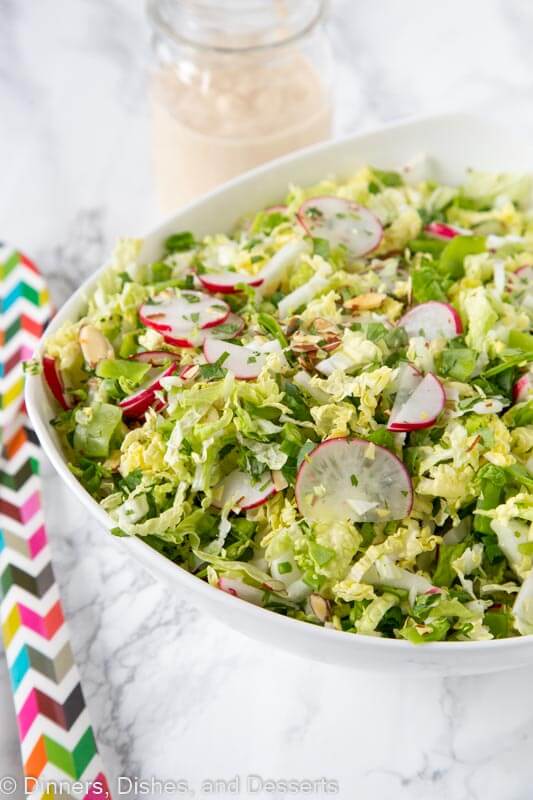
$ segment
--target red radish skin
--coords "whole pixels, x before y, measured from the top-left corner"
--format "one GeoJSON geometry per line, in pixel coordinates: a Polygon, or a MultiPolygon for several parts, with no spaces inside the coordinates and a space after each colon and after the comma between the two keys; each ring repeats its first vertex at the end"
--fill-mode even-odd
{"type": "Polygon", "coordinates": [[[445,392],[441,383],[433,373],[428,373],[425,377],[420,379],[419,383],[409,398],[395,411],[391,415],[387,428],[394,432],[405,432],[424,429],[432,426],[444,408],[446,400],[445,392]]]}
{"type": "Polygon", "coordinates": [[[208,330],[210,331],[204,336],[210,335],[209,336],[222,340],[230,340],[240,335],[245,326],[243,318],[236,314],[231,312],[222,324],[208,330]],[[233,329],[231,333],[220,329],[227,326],[231,326],[233,329]]]}
{"type": "Polygon", "coordinates": [[[48,356],[44,356],[42,360],[44,377],[52,394],[64,411],[70,410],[71,406],[67,399],[63,383],[55,358],[48,356]]]}
{"type": "Polygon", "coordinates": [[[162,333],[163,338],[166,343],[172,346],[187,349],[201,346],[204,338],[199,331],[198,338],[188,338],[179,332],[170,331],[162,333]]]}
{"type": "Polygon", "coordinates": [[[436,301],[429,301],[413,307],[400,318],[397,325],[404,328],[410,337],[423,335],[428,341],[442,336],[449,339],[461,334],[463,330],[461,319],[454,307],[449,304],[436,301]]]}
{"type": "Polygon", "coordinates": [[[525,265],[517,270],[514,274],[519,276],[522,279],[533,280],[533,265],[525,265]]]}
{"type": "Polygon", "coordinates": [[[377,249],[383,239],[383,227],[378,218],[366,208],[346,199],[333,196],[321,196],[308,199],[302,204],[296,215],[299,223],[310,236],[327,240],[332,247],[345,246],[350,254],[355,258],[365,256],[377,249]]]}
{"type": "Polygon", "coordinates": [[[435,221],[435,222],[430,223],[424,228],[424,232],[436,238],[445,240],[449,240],[459,235],[470,235],[471,232],[454,227],[445,223],[435,221]]]}
{"type": "Polygon", "coordinates": [[[233,579],[223,576],[218,579],[217,588],[232,596],[256,605],[262,605],[262,601],[264,592],[257,588],[249,585],[238,579],[233,579]]]}
{"type": "Polygon", "coordinates": [[[395,418],[400,410],[412,395],[422,381],[423,377],[422,373],[413,365],[409,363],[403,363],[399,368],[398,373],[391,387],[395,394],[394,404],[392,408],[389,422],[395,418]]]}
{"type": "Polygon", "coordinates": [[[223,273],[198,274],[198,278],[203,287],[208,291],[213,293],[234,294],[242,290],[236,287],[240,284],[245,284],[252,287],[259,287],[263,282],[263,278],[258,275],[254,276],[246,274],[231,272],[225,272],[223,273]]]}
{"type": "Polygon", "coordinates": [[[220,492],[218,498],[212,502],[214,507],[221,509],[230,501],[234,502],[234,507],[241,511],[251,510],[264,504],[276,492],[271,473],[267,471],[254,483],[248,474],[239,470],[234,470],[216,487],[220,492]]]}
{"type": "Polygon", "coordinates": [[[517,291],[523,292],[530,289],[533,284],[533,265],[524,265],[514,272],[506,274],[507,280],[507,290],[512,292],[517,291]]]}
{"type": "Polygon", "coordinates": [[[183,381],[187,381],[192,379],[197,372],[197,365],[191,364],[182,369],[179,376],[183,381]]]}
{"type": "Polygon", "coordinates": [[[180,333],[168,332],[162,333],[165,342],[173,346],[183,348],[188,348],[201,347],[208,336],[212,338],[223,340],[230,340],[238,336],[244,328],[244,320],[239,316],[231,312],[224,322],[217,326],[210,328],[206,331],[198,331],[194,337],[187,338],[180,333]],[[231,324],[235,329],[230,333],[218,329],[231,324]]]}
{"type": "Polygon", "coordinates": [[[515,404],[527,401],[529,396],[530,390],[533,384],[531,373],[526,373],[519,378],[514,384],[512,392],[513,400],[515,404]]]}
{"type": "Polygon", "coordinates": [[[197,329],[206,329],[223,323],[227,318],[230,312],[229,306],[223,301],[203,292],[187,291],[171,299],[158,303],[144,303],[139,310],[139,318],[144,325],[162,333],[172,331],[186,338],[197,329]],[[198,315],[198,319],[191,318],[198,315]],[[191,302],[186,298],[190,298],[191,302]]]}
{"type": "Polygon", "coordinates": [[[406,518],[410,514],[413,501],[413,490],[410,476],[403,462],[387,448],[358,439],[340,438],[326,439],[306,456],[298,471],[295,488],[295,496],[299,511],[308,522],[328,522],[349,520],[360,522],[380,522],[406,518]],[[382,514],[382,510],[388,510],[389,514],[382,514]],[[316,493],[318,486],[322,491],[316,493]]]}
{"type": "Polygon", "coordinates": [[[144,351],[130,356],[130,360],[151,364],[153,366],[163,366],[169,362],[176,362],[180,360],[180,357],[176,354],[166,351],[144,351]]]}
{"type": "Polygon", "coordinates": [[[223,363],[223,367],[233,373],[236,378],[244,380],[252,380],[258,377],[266,361],[266,354],[262,353],[257,350],[247,347],[232,344],[208,337],[205,341],[203,349],[204,356],[210,365],[218,361],[223,354],[228,353],[228,355],[223,363]]]}
{"type": "MultiPolygon", "coordinates": [[[[189,365],[180,372],[178,377],[185,382],[192,380],[196,372],[196,365],[189,365]],[[194,374],[190,375],[191,371],[194,374]]],[[[160,398],[155,397],[151,407],[158,413],[161,413],[168,405],[167,401],[160,398]]],[[[139,408],[135,410],[134,417],[138,416],[142,417],[145,413],[146,409],[139,408]]],[[[132,404],[134,409],[128,406],[124,412],[126,416],[130,416],[127,412],[135,409],[136,404],[132,404]]]]}
{"type": "Polygon", "coordinates": [[[147,410],[156,400],[155,393],[161,389],[161,380],[174,374],[178,366],[174,361],[157,376],[151,379],[149,384],[128,397],[123,399],[118,405],[123,409],[124,416],[132,418],[137,418],[143,416],[147,410]]]}

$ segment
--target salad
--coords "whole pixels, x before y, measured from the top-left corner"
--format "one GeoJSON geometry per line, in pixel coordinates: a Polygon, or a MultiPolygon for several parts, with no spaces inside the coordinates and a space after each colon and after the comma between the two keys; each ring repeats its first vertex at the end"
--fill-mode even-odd
{"type": "Polygon", "coordinates": [[[308,188],[291,186],[285,201],[240,221],[233,232],[196,238],[193,232],[177,231],[166,239],[157,262],[144,263],[140,240],[123,240],[88,303],[84,317],[49,336],[40,364],[58,409],[53,423],[75,476],[112,519],[116,536],[140,536],[151,548],[220,590],[283,615],[348,632],[420,642],[495,639],[533,633],[533,334],[533,224],[532,181],[526,176],[469,171],[459,188],[417,178],[413,171],[389,172],[366,166],[346,181],[328,179],[308,188]]]}

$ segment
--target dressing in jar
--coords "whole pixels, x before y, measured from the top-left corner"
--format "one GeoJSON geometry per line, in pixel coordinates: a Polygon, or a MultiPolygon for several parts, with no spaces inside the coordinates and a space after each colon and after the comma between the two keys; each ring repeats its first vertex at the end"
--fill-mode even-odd
{"type": "Polygon", "coordinates": [[[151,100],[153,112],[153,158],[158,194],[162,208],[169,211],[184,204],[229,179],[257,165],[294,150],[325,139],[330,135],[332,118],[330,91],[331,58],[328,40],[323,29],[324,0],[148,0],[147,8],[153,31],[155,62],[151,77],[151,100]]]}

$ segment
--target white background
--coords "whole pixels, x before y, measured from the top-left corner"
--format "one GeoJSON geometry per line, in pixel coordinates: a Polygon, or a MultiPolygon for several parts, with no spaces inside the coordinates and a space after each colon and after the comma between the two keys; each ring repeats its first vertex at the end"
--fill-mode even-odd
{"type": "MultiPolygon", "coordinates": [[[[257,773],[276,779],[326,777],[340,782],[342,800],[524,800],[533,794],[531,677],[528,671],[462,680],[405,679],[325,667],[257,645],[217,624],[159,585],[123,554],[117,543],[97,528],[51,474],[46,485],[48,524],[67,615],[89,705],[109,774],[189,780],[196,787],[202,779],[257,773]]],[[[0,237],[17,244],[35,258],[48,277],[57,304],[101,262],[118,235],[142,233],[157,217],[149,159],[149,121],[144,88],[149,40],[140,0],[0,0],[0,237]]],[[[332,0],[331,36],[336,58],[337,132],[345,132],[413,114],[451,108],[472,108],[509,116],[533,134],[533,3],[529,0],[403,0],[332,0]]],[[[18,774],[17,734],[5,664],[0,655],[0,775],[18,774]]]]}

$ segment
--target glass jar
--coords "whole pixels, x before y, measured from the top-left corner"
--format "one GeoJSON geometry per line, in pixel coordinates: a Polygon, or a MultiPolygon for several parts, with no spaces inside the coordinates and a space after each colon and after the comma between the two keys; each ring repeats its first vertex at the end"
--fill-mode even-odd
{"type": "Polygon", "coordinates": [[[324,0],[147,0],[147,10],[153,33],[154,66],[151,77],[154,167],[159,198],[163,209],[172,210],[225,181],[263,162],[327,138],[331,133],[332,115],[330,92],[331,52],[323,27],[324,0]]]}

